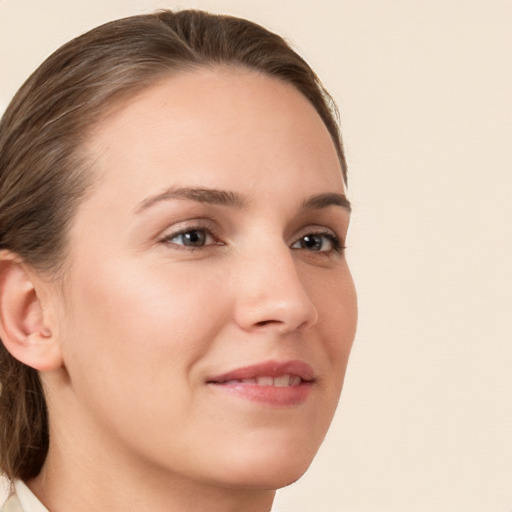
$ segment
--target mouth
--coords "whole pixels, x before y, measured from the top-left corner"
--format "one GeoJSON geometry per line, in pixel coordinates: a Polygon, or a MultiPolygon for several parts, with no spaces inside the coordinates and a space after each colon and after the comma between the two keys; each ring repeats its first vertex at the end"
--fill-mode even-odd
{"type": "Polygon", "coordinates": [[[279,387],[298,386],[305,382],[299,375],[286,374],[278,377],[266,376],[259,376],[254,378],[238,379],[231,379],[224,381],[216,382],[212,381],[211,383],[230,385],[239,384],[246,384],[258,386],[270,386],[279,387]]]}
{"type": "Polygon", "coordinates": [[[316,380],[314,372],[311,366],[300,361],[290,361],[284,362],[268,361],[262,363],[237,369],[220,375],[208,378],[206,382],[209,386],[222,392],[227,392],[238,397],[262,404],[277,407],[300,405],[305,402],[316,380]]]}

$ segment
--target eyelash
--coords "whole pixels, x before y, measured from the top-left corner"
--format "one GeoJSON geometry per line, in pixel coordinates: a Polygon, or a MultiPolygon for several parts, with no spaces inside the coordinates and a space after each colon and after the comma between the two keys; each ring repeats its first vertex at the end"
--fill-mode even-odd
{"type": "Polygon", "coordinates": [[[184,250],[191,251],[203,249],[206,247],[226,245],[220,241],[219,238],[211,228],[203,225],[193,225],[164,236],[160,239],[160,243],[177,249],[178,250],[184,250]],[[192,233],[206,233],[206,238],[210,237],[213,241],[213,243],[208,243],[198,246],[188,246],[184,244],[179,244],[172,241],[178,237],[192,233]]]}
{"type": "Polygon", "coordinates": [[[330,249],[323,251],[317,251],[313,249],[309,251],[315,253],[321,254],[342,253],[345,247],[341,239],[336,235],[330,231],[320,230],[314,230],[301,235],[291,246],[292,249],[298,249],[309,250],[305,247],[293,247],[297,244],[309,237],[323,237],[323,239],[328,241],[331,245],[330,249]]]}
{"type": "MultiPolygon", "coordinates": [[[[164,236],[158,242],[168,246],[172,246],[178,250],[194,251],[213,246],[221,246],[225,245],[219,238],[211,228],[201,225],[195,225],[164,236]],[[214,242],[196,246],[188,246],[183,243],[177,243],[173,241],[177,238],[192,233],[204,233],[204,240],[211,238],[214,242]]],[[[330,231],[314,229],[312,231],[306,232],[293,242],[290,247],[294,250],[303,250],[313,253],[325,255],[336,253],[341,253],[346,249],[342,239],[330,231]],[[309,250],[305,246],[293,247],[297,244],[301,244],[307,237],[323,237],[324,242],[326,240],[331,244],[331,248],[324,250],[309,250]]]]}

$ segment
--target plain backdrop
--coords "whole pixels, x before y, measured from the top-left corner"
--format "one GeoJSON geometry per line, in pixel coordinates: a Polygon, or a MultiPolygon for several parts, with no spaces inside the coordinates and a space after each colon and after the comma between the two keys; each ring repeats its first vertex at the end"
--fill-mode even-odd
{"type": "Polygon", "coordinates": [[[360,322],[340,407],[329,434],[313,466],[300,482],[280,492],[274,508],[275,512],[512,512],[512,183],[512,0],[188,0],[179,2],[139,0],[0,0],[0,111],[31,71],[52,51],[72,37],[107,20],[163,7],[182,8],[193,7],[248,17],[286,36],[312,65],[338,102],[350,172],[349,194],[355,207],[347,254],[359,292],[360,322]]]}

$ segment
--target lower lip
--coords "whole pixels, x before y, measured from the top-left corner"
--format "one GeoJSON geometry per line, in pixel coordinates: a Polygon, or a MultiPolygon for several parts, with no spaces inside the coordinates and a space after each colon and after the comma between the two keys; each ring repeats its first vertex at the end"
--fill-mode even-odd
{"type": "Polygon", "coordinates": [[[209,384],[220,391],[232,394],[247,400],[265,405],[277,407],[297,406],[303,404],[307,399],[312,389],[312,382],[305,382],[297,386],[260,386],[252,384],[239,383],[227,384],[209,384]]]}

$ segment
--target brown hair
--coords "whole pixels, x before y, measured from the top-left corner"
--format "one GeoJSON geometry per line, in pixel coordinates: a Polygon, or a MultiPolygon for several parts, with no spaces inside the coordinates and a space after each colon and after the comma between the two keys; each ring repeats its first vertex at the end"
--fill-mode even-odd
{"type": "MultiPolygon", "coordinates": [[[[86,172],[87,160],[80,152],[87,134],[119,99],[155,83],[160,78],[181,70],[220,65],[239,66],[255,70],[293,85],[312,103],[328,129],[336,147],[345,181],[346,165],[337,120],[336,107],[316,75],[307,64],[282,38],[247,20],[190,10],[175,12],[165,10],[154,14],[134,16],[105,24],[69,42],[54,53],[37,69],[16,94],[0,122],[0,250],[9,250],[38,271],[54,277],[60,274],[65,255],[67,230],[78,203],[90,187],[91,173],[86,172]]],[[[18,361],[0,343],[0,469],[10,478],[30,479],[38,474],[45,460],[49,443],[47,408],[38,372],[18,361]]]]}

